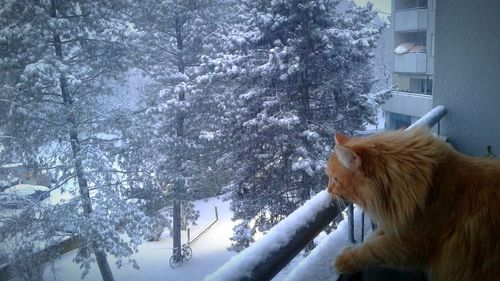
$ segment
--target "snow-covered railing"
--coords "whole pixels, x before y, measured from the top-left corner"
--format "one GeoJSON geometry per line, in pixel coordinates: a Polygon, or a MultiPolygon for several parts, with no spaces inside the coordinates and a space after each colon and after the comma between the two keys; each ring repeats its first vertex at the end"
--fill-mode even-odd
{"type": "Polygon", "coordinates": [[[417,120],[414,124],[407,128],[407,130],[420,126],[426,126],[430,128],[431,128],[437,124],[438,126],[438,135],[440,132],[440,125],[439,121],[446,115],[447,111],[445,107],[441,105],[438,105],[433,109],[422,117],[417,120]]]}
{"type": "MultiPolygon", "coordinates": [[[[330,224],[339,213],[338,209],[329,193],[325,190],[316,195],[278,224],[259,240],[237,255],[232,258],[215,272],[205,278],[205,281],[248,281],[252,280],[259,281],[271,280],[277,274],[329,224],[330,224]]],[[[336,254],[334,248],[339,249],[347,243],[353,243],[358,236],[362,242],[365,232],[372,229],[364,225],[369,221],[364,219],[364,215],[350,204],[346,210],[348,218],[347,222],[343,220],[336,231],[327,237],[327,242],[321,244],[287,276],[286,280],[331,280],[332,275],[339,276],[335,273],[328,272],[324,279],[317,275],[319,271],[311,266],[322,260],[328,262],[327,266],[317,265],[318,268],[333,269],[331,262],[336,254]],[[324,254],[315,254],[321,252],[329,252],[331,257],[325,259],[324,254]],[[309,276],[313,271],[317,276],[309,276]],[[333,247],[332,244],[338,243],[337,247],[333,247]],[[355,234],[359,231],[359,236],[355,234]]],[[[419,126],[425,126],[432,127],[439,123],[440,119],[446,115],[446,108],[438,105],[406,130],[419,126]]]]}
{"type": "Polygon", "coordinates": [[[330,194],[325,190],[316,195],[282,221],[276,225],[265,235],[262,238],[240,253],[232,258],[215,272],[205,278],[205,281],[253,280],[260,280],[258,281],[270,280],[311,241],[329,224],[338,213],[338,209],[335,204],[330,194]]]}

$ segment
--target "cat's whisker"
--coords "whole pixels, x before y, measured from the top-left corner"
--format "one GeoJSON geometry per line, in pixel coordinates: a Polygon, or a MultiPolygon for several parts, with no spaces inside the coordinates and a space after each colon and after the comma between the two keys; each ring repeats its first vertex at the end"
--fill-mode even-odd
{"type": "Polygon", "coordinates": [[[344,212],[347,207],[346,201],[339,197],[335,197],[336,204],[335,204],[337,208],[339,213],[340,213],[344,212]]]}
{"type": "Polygon", "coordinates": [[[347,204],[346,202],[343,198],[339,198],[339,201],[341,205],[342,209],[342,211],[346,209],[347,208],[347,204]]]}

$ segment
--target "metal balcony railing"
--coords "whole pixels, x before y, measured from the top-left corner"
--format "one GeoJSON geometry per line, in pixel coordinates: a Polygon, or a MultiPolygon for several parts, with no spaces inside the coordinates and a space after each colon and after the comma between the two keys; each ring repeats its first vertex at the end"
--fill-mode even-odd
{"type": "MultiPolygon", "coordinates": [[[[265,236],[231,259],[215,272],[207,277],[205,281],[252,281],[263,281],[270,280],[277,274],[319,234],[329,224],[340,215],[339,209],[326,191],[322,191],[312,198],[282,221],[272,228],[265,236]]],[[[442,106],[437,106],[412,125],[408,129],[418,126],[425,126],[432,127],[437,124],[438,135],[440,130],[439,123],[442,117],[446,115],[446,108],[442,106]]],[[[348,238],[351,243],[355,243],[355,224],[354,207],[351,203],[346,209],[348,221],[348,238]]],[[[359,274],[355,275],[341,275],[339,280],[360,280],[359,274]]],[[[363,240],[365,232],[362,228],[359,240],[363,240]]],[[[364,214],[357,218],[364,221],[364,214]]],[[[415,280],[402,278],[396,280],[415,280]]],[[[362,227],[366,224],[362,222],[362,227]]]]}
{"type": "Polygon", "coordinates": [[[426,30],[428,28],[429,16],[429,12],[427,8],[423,7],[413,8],[403,10],[395,11],[394,16],[394,28],[395,32],[406,32],[426,30]]]}
{"type": "Polygon", "coordinates": [[[423,74],[427,73],[427,53],[407,53],[403,54],[395,54],[393,58],[394,62],[394,72],[398,73],[419,74],[423,74]]]}

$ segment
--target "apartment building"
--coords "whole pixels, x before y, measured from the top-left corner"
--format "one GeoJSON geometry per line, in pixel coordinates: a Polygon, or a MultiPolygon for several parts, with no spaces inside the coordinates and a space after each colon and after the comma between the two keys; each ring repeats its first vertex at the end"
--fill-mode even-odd
{"type": "Polygon", "coordinates": [[[435,0],[392,0],[391,29],[393,40],[392,80],[396,87],[393,93],[393,97],[383,105],[387,129],[398,129],[407,127],[432,109],[432,98],[434,74],[435,5],[435,0]]]}

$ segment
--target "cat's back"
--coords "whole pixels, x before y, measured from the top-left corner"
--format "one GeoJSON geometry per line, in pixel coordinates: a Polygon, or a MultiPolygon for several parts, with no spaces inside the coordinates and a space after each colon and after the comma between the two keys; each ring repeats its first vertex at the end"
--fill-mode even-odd
{"type": "Polygon", "coordinates": [[[439,191],[433,194],[436,204],[442,205],[443,209],[434,209],[440,213],[432,214],[435,218],[440,217],[439,222],[441,226],[441,242],[438,250],[440,254],[433,267],[438,280],[500,280],[500,243],[498,237],[500,229],[500,161],[493,159],[470,157],[451,150],[447,158],[439,164],[435,175],[434,184],[439,191]]]}
{"type": "Polygon", "coordinates": [[[430,200],[449,201],[442,205],[452,209],[452,214],[456,214],[457,219],[468,220],[479,214],[484,214],[484,219],[490,219],[489,225],[497,225],[500,229],[500,161],[497,159],[493,159],[482,157],[473,157],[462,154],[450,148],[450,150],[443,153],[446,157],[437,164],[432,180],[435,191],[430,194],[430,200]]]}
{"type": "MultiPolygon", "coordinates": [[[[473,157],[464,155],[453,150],[447,160],[440,163],[440,167],[442,178],[437,180],[441,181],[440,185],[450,188],[455,193],[463,194],[462,200],[471,202],[471,207],[475,206],[479,208],[482,204],[483,208],[486,202],[494,202],[500,200],[500,161],[496,159],[477,157],[473,157]]],[[[500,204],[494,204],[493,205],[500,208],[500,204]]]]}

